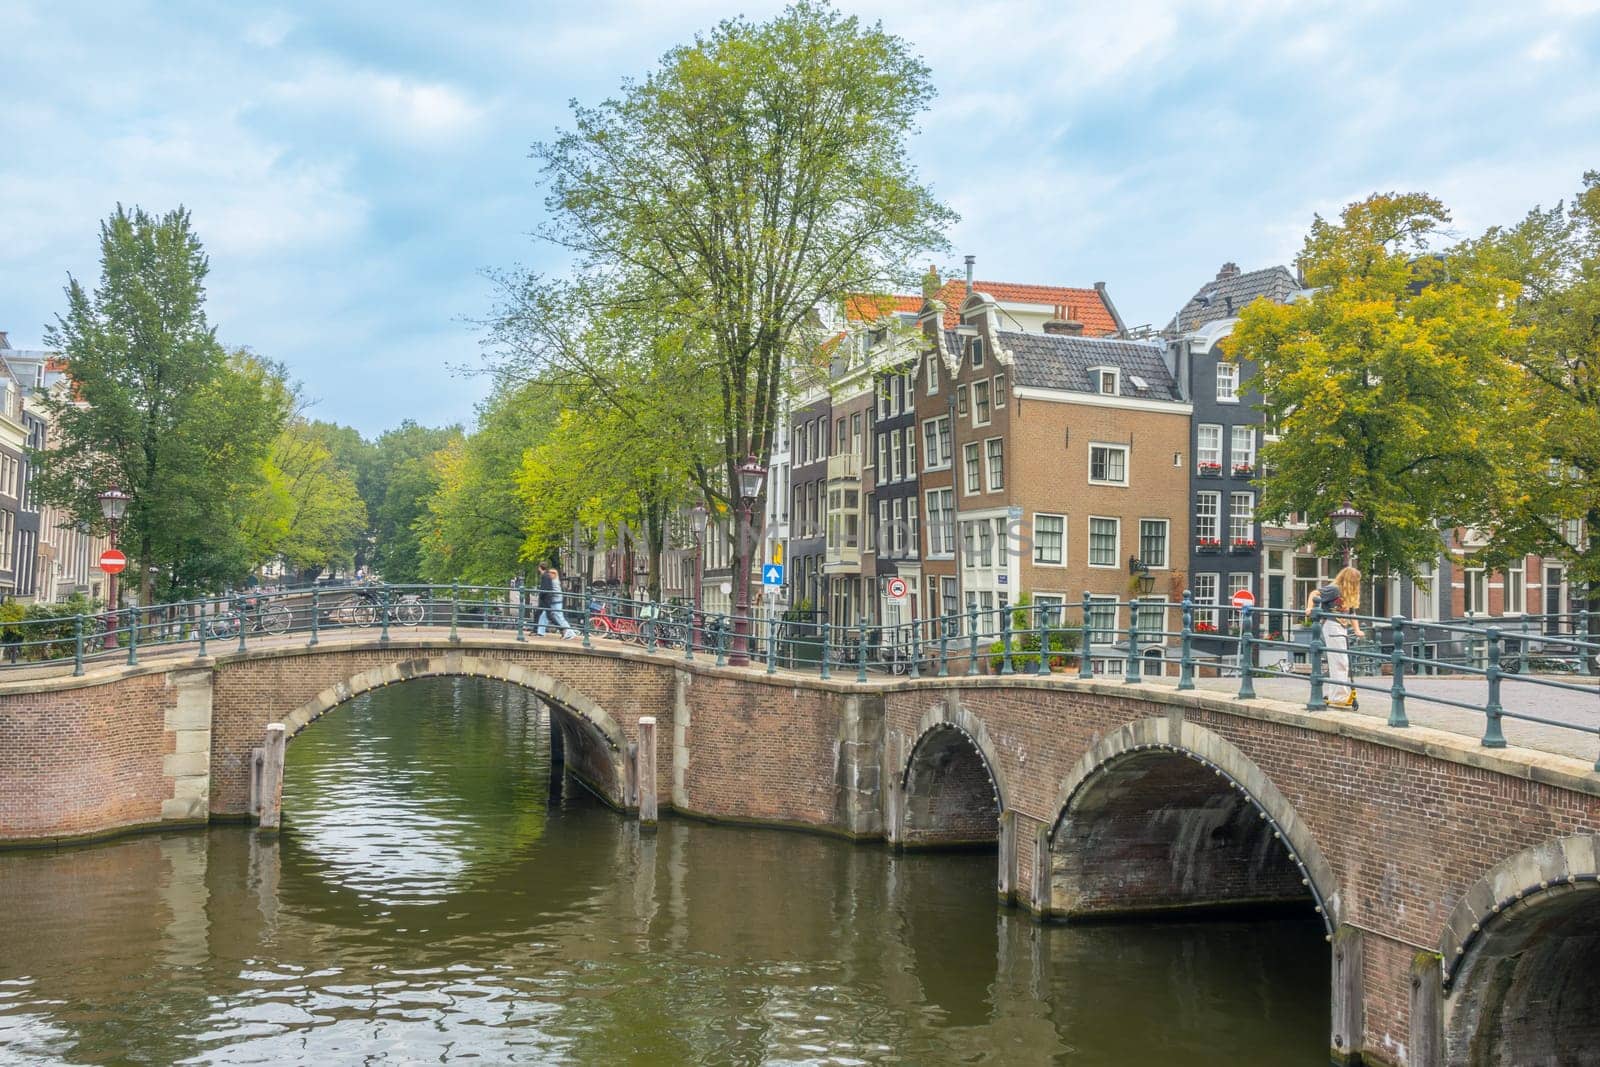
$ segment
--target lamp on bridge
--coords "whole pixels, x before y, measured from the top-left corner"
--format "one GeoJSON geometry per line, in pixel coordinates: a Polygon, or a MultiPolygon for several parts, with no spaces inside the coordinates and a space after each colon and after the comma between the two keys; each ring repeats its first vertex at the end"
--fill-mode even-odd
{"type": "Polygon", "coordinates": [[[1352,547],[1357,537],[1364,514],[1346,501],[1342,506],[1330,513],[1328,517],[1332,523],[1335,536],[1341,545],[1344,566],[1350,566],[1352,547]]]}
{"type": "Polygon", "coordinates": [[[1156,579],[1146,564],[1136,557],[1129,556],[1129,573],[1136,578],[1139,592],[1142,597],[1148,597],[1153,591],[1156,579]]]}
{"type": "Polygon", "coordinates": [[[739,512],[740,519],[735,556],[738,572],[736,576],[738,601],[736,610],[734,642],[728,663],[733,666],[748,666],[750,643],[750,551],[754,540],[752,528],[754,506],[761,494],[766,472],[766,467],[751,454],[736,469],[740,507],[739,512]]]}
{"type": "MultiPolygon", "coordinates": [[[[116,549],[118,530],[121,522],[125,515],[129,496],[114,485],[97,495],[102,513],[108,524],[110,548],[116,549]]],[[[108,576],[108,604],[109,614],[105,646],[109,648],[117,646],[118,577],[116,571],[109,571],[108,576]]]]}
{"type": "Polygon", "coordinates": [[[705,535],[709,518],[709,510],[702,501],[694,506],[690,512],[690,524],[695,542],[695,553],[693,591],[693,615],[691,621],[691,642],[699,636],[702,619],[703,550],[705,535]]]}

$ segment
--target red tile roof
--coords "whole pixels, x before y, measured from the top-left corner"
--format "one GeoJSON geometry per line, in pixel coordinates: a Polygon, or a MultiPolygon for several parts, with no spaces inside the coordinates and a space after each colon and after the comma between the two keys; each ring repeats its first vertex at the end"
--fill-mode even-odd
{"type": "MultiPolygon", "coordinates": [[[[1113,335],[1117,330],[1115,319],[1099,291],[1093,288],[1063,287],[976,280],[972,287],[1002,303],[1027,303],[1061,308],[1067,317],[1083,323],[1085,336],[1113,335]]],[[[863,294],[846,298],[846,318],[852,321],[870,321],[892,313],[919,311],[924,300],[920,296],[901,294],[873,296],[863,294]]],[[[959,324],[959,308],[966,296],[965,279],[946,280],[936,296],[945,307],[943,326],[950,329],[959,324]]]]}

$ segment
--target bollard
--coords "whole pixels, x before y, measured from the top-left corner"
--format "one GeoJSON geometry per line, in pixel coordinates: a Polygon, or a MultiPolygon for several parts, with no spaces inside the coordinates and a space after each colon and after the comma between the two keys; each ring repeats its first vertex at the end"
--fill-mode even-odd
{"type": "Polygon", "coordinates": [[[976,608],[971,608],[968,613],[969,643],[969,662],[966,675],[976,675],[979,669],[978,654],[979,635],[978,630],[978,612],[976,608]]]}
{"type": "Polygon", "coordinates": [[[866,652],[867,646],[866,630],[867,624],[866,620],[862,619],[858,635],[857,660],[857,682],[867,682],[866,652]]]}
{"type": "Polygon", "coordinates": [[[1128,651],[1125,664],[1123,684],[1135,684],[1141,681],[1140,662],[1138,648],[1139,639],[1138,622],[1138,601],[1129,601],[1128,651]]]}
{"type": "Polygon", "coordinates": [[[1176,689],[1181,690],[1191,690],[1195,688],[1194,679],[1194,663],[1192,653],[1193,621],[1193,603],[1191,590],[1185,589],[1182,594],[1181,611],[1180,664],[1179,680],[1176,689]]]}
{"type": "Polygon", "coordinates": [[[1319,605],[1312,611],[1312,631],[1309,649],[1310,671],[1310,691],[1305,709],[1312,711],[1325,710],[1327,706],[1324,696],[1323,687],[1324,683],[1323,666],[1324,645],[1322,629],[1323,609],[1319,605]]]}
{"type": "Polygon", "coordinates": [[[84,634],[85,622],[84,617],[80,612],[75,619],[74,654],[74,676],[80,676],[84,674],[84,634]]]}
{"type": "MultiPolygon", "coordinates": [[[[316,646],[319,642],[320,598],[320,591],[313,587],[311,609],[311,629],[308,647],[316,646]]],[[[204,625],[201,629],[203,636],[204,630],[204,625]]],[[[202,649],[204,640],[202,635],[202,649]]]]}
{"type": "Polygon", "coordinates": [[[1488,691],[1485,709],[1486,721],[1485,732],[1481,742],[1482,747],[1505,748],[1507,743],[1502,731],[1501,676],[1500,664],[1502,634],[1497,628],[1491,628],[1487,631],[1488,645],[1488,665],[1486,671],[1488,691]]]}
{"type": "Polygon", "coordinates": [[[641,716],[638,721],[637,780],[639,817],[642,829],[653,829],[658,821],[658,801],[656,783],[656,721],[654,716],[641,716]]]}
{"type": "Polygon", "coordinates": [[[1094,636],[1090,623],[1091,607],[1091,596],[1086,590],[1082,595],[1082,638],[1080,650],[1080,658],[1079,679],[1090,680],[1094,678],[1091,654],[1091,650],[1094,636]]]}
{"type": "Polygon", "coordinates": [[[1257,695],[1253,686],[1253,637],[1252,633],[1253,611],[1252,606],[1246,605],[1241,610],[1239,645],[1239,662],[1241,681],[1237,697],[1241,699],[1255,699],[1257,695]]]}
{"type": "Polygon", "coordinates": [[[1012,658],[1011,625],[1010,611],[1009,607],[1001,607],[999,611],[999,619],[1002,642],[1002,662],[1000,674],[1005,675],[1015,674],[1012,658]]]}
{"type": "Polygon", "coordinates": [[[1405,710],[1405,700],[1404,673],[1405,669],[1404,650],[1404,619],[1398,615],[1391,617],[1392,636],[1393,641],[1390,659],[1392,679],[1391,690],[1391,709],[1387,725],[1396,728],[1405,728],[1409,726],[1405,710]]]}
{"type": "Polygon", "coordinates": [[[777,672],[777,647],[778,621],[775,616],[768,619],[768,639],[766,653],[766,673],[771,676],[777,672]]]}

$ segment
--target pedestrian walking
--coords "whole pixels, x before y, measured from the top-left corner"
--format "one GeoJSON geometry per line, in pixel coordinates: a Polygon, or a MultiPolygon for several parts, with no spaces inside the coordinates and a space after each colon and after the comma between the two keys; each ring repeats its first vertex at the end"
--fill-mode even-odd
{"type": "MultiPolygon", "coordinates": [[[[551,625],[562,632],[563,639],[575,639],[578,635],[576,630],[571,627],[564,615],[564,595],[560,582],[559,570],[550,566],[545,575],[548,585],[550,603],[545,615],[551,625]]],[[[540,624],[542,633],[543,619],[540,624]]]]}
{"type": "Polygon", "coordinates": [[[538,609],[536,619],[536,634],[542,636],[546,633],[549,620],[549,614],[553,601],[553,594],[550,575],[550,565],[546,562],[540,562],[538,566],[538,578],[536,582],[536,604],[538,609]]]}
{"type": "Polygon", "coordinates": [[[1326,699],[1328,706],[1355,710],[1359,708],[1358,698],[1351,682],[1348,642],[1349,634],[1359,638],[1365,636],[1355,615],[1361,604],[1361,573],[1355,567],[1347,566],[1336,574],[1332,582],[1313,593],[1308,609],[1308,617],[1313,608],[1320,607],[1325,614],[1321,625],[1327,665],[1328,680],[1332,687],[1326,699]]]}

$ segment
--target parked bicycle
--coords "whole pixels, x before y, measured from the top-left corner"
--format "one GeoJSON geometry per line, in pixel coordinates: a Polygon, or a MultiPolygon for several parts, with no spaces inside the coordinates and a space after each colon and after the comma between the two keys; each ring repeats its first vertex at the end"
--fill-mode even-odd
{"type": "Polygon", "coordinates": [[[682,648],[689,634],[688,624],[671,613],[663,612],[656,604],[643,604],[637,617],[613,614],[604,602],[596,600],[588,604],[589,622],[595,633],[602,636],[646,646],[653,636],[657,645],[669,648],[682,648]]]}
{"type": "Polygon", "coordinates": [[[386,609],[381,587],[375,584],[367,584],[335,605],[329,612],[329,621],[337,625],[365,628],[375,625],[387,609],[389,622],[407,626],[419,626],[427,619],[427,606],[420,594],[414,593],[403,594],[389,602],[386,609]]]}
{"type": "Polygon", "coordinates": [[[293,617],[289,608],[281,603],[266,604],[259,596],[246,597],[242,596],[233,600],[231,609],[211,616],[207,623],[209,635],[215,639],[227,639],[238,635],[243,625],[248,633],[267,633],[273,635],[283,635],[292,627],[293,617]]]}

